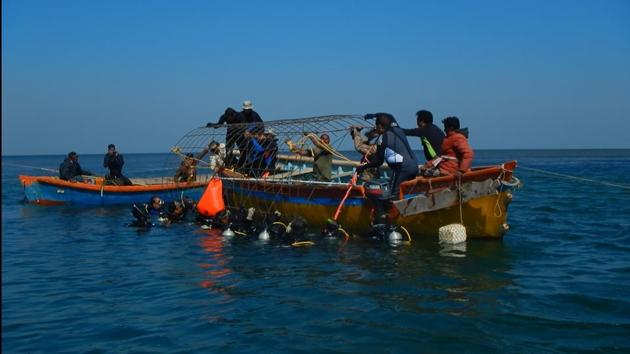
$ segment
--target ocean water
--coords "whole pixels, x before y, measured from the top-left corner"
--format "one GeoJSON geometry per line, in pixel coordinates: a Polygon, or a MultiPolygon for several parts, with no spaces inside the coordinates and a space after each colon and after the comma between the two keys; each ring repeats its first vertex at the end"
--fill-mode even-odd
{"type": "MultiPolygon", "coordinates": [[[[56,169],[63,156],[2,157],[2,351],[6,353],[65,352],[71,353],[148,352],[188,353],[199,352],[387,352],[398,353],[421,352],[483,353],[502,352],[630,352],[630,190],[543,174],[530,168],[630,185],[630,150],[556,150],[552,151],[477,151],[476,166],[516,159],[523,168],[516,172],[524,186],[515,192],[508,216],[511,229],[502,241],[468,241],[464,247],[443,247],[434,239],[414,239],[411,245],[398,247],[356,240],[345,244],[320,242],[308,248],[285,248],[242,239],[227,241],[214,231],[203,231],[193,225],[175,225],[142,233],[124,225],[133,219],[127,207],[40,206],[24,204],[17,174],[48,174],[28,166],[56,169]]],[[[166,155],[125,155],[128,176],[162,175],[166,155]]],[[[80,157],[84,168],[99,172],[102,155],[80,157]]]]}

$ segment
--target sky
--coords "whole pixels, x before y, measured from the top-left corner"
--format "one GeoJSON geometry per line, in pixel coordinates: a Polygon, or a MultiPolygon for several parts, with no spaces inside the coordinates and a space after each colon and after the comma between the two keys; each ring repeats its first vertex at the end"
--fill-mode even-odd
{"type": "Polygon", "coordinates": [[[394,1],[211,1],[162,1],[2,0],[2,155],[64,154],[73,150],[82,154],[105,153],[107,145],[114,142],[122,153],[167,152],[186,132],[216,120],[227,106],[238,108],[248,98],[265,121],[332,114],[362,114],[379,111],[392,113],[402,126],[415,126],[415,112],[423,108],[432,111],[437,122],[447,116],[456,116],[470,130],[470,144],[476,149],[630,148],[630,1],[394,1]]]}

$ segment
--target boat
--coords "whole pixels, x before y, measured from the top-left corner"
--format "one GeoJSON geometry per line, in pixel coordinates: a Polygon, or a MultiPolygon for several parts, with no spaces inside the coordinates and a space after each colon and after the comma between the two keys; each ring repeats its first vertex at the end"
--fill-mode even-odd
{"type": "MultiPolygon", "coordinates": [[[[278,211],[289,221],[292,217],[299,216],[305,218],[312,227],[322,229],[334,215],[338,214],[338,222],[349,233],[362,234],[369,230],[371,217],[376,201],[371,196],[379,183],[356,183],[353,178],[355,168],[360,162],[346,156],[352,147],[348,131],[349,126],[367,126],[362,116],[324,116],[308,118],[264,122],[264,128],[277,143],[277,165],[269,174],[255,177],[244,170],[216,167],[215,161],[210,161],[214,172],[210,178],[221,179],[225,204],[230,209],[254,208],[264,216],[278,211]],[[306,136],[329,134],[334,157],[332,181],[326,182],[313,180],[313,158],[295,155],[290,146],[310,144],[306,136]]],[[[495,166],[476,167],[459,178],[448,176],[427,178],[421,177],[402,183],[400,195],[395,198],[390,214],[392,222],[403,227],[415,236],[436,236],[440,227],[454,223],[460,223],[466,226],[468,237],[498,239],[502,238],[510,228],[507,222],[508,206],[513,197],[513,191],[521,184],[513,174],[517,161],[508,161],[495,166]]],[[[198,152],[210,141],[226,141],[226,126],[218,127],[200,127],[186,134],[173,150],[180,154],[198,152]]],[[[233,125],[232,129],[250,130],[251,125],[233,125]]],[[[383,165],[384,176],[381,185],[387,184],[387,167],[383,165]]],[[[180,160],[173,157],[173,165],[180,160]]]]}
{"type": "Polygon", "coordinates": [[[187,196],[196,200],[201,196],[207,184],[207,179],[202,179],[198,182],[174,183],[172,178],[161,177],[151,178],[131,178],[133,185],[126,186],[106,185],[102,177],[96,177],[84,176],[84,181],[80,182],[62,180],[55,176],[36,176],[20,175],[19,179],[24,189],[25,200],[30,203],[45,205],[71,204],[101,206],[107,205],[143,203],[149,201],[152,196],[158,196],[167,202],[187,196]]]}

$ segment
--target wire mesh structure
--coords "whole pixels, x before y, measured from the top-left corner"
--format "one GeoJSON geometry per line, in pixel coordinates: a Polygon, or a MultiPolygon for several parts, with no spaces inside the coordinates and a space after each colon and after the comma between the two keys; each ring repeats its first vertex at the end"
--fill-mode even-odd
{"type": "MultiPolygon", "coordinates": [[[[309,189],[333,189],[345,190],[356,166],[360,163],[358,156],[347,152],[354,149],[352,127],[356,127],[363,133],[372,128],[371,124],[358,115],[332,115],[298,119],[290,119],[265,122],[207,126],[194,129],[183,136],[171,150],[166,166],[174,174],[163,178],[163,183],[178,182],[183,186],[187,183],[208,181],[212,178],[220,178],[230,185],[229,191],[239,190],[239,193],[227,197],[228,206],[233,208],[251,207],[244,204],[249,190],[253,194],[256,188],[263,186],[268,191],[276,188],[285,195],[299,185],[300,195],[309,189]],[[315,161],[321,154],[328,155],[330,171],[322,171],[315,161]]],[[[273,212],[279,199],[266,198],[263,212],[273,212]]],[[[258,199],[258,208],[262,207],[258,199]]]]}
{"type": "MultiPolygon", "coordinates": [[[[399,194],[392,195],[389,187],[388,169],[382,166],[375,177],[358,182],[355,178],[355,167],[359,165],[362,155],[353,151],[357,134],[362,134],[357,140],[365,143],[372,124],[359,115],[333,115],[307,118],[223,125],[211,125],[194,129],[183,136],[172,149],[166,164],[172,174],[162,178],[162,185],[177,183],[174,199],[188,197],[212,206],[220,205],[220,210],[228,209],[241,215],[255,209],[255,218],[268,225],[280,214],[284,223],[303,217],[314,229],[342,224],[348,232],[359,234],[369,231],[372,224],[396,224],[406,228],[414,234],[436,235],[440,227],[450,223],[463,223],[472,237],[500,238],[508,229],[506,222],[507,207],[512,197],[510,187],[504,183],[511,180],[517,161],[509,161],[500,165],[475,168],[460,177],[450,176],[418,177],[401,183],[399,194]],[[213,198],[203,198],[200,194],[210,180],[215,188],[208,189],[213,198]],[[213,204],[217,195],[223,195],[223,203],[213,204]]],[[[216,215],[209,212],[208,217],[216,215]]]]}

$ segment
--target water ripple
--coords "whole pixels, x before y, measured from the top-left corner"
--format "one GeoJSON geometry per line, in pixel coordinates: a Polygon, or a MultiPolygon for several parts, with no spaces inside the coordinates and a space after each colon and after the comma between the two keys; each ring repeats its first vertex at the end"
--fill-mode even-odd
{"type": "MultiPolygon", "coordinates": [[[[515,192],[509,216],[511,230],[502,242],[471,241],[459,246],[440,246],[435,239],[415,239],[411,246],[394,247],[357,240],[344,245],[322,242],[313,247],[296,249],[238,239],[227,241],[216,230],[201,230],[190,224],[141,232],[123,226],[131,219],[128,208],[41,207],[21,203],[21,187],[14,177],[22,171],[3,167],[2,250],[2,351],[7,352],[173,352],[369,352],[630,352],[630,222],[630,193],[519,171],[525,187],[515,192]]],[[[522,164],[563,173],[628,183],[630,152],[480,152],[478,162],[483,165],[517,157],[522,164]]],[[[161,155],[141,155],[133,160],[136,171],[162,164],[161,155]]],[[[25,165],[53,165],[50,157],[16,157],[14,163],[25,165]]],[[[86,167],[100,162],[101,156],[84,157],[86,167]]]]}

